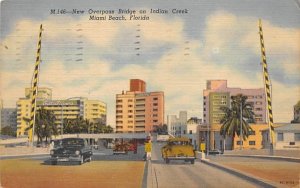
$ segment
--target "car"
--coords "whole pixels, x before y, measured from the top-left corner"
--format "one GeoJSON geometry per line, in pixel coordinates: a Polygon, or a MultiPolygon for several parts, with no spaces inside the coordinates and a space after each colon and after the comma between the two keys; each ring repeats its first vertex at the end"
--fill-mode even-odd
{"type": "Polygon", "coordinates": [[[92,159],[92,155],[93,155],[91,146],[89,145],[85,139],[79,138],[65,138],[60,140],[60,145],[56,147],[50,151],[51,159],[50,157],[51,164],[57,164],[57,162],[78,162],[80,165],[87,161],[90,162],[92,159]]]}
{"type": "Polygon", "coordinates": [[[192,144],[191,144],[189,139],[185,137],[176,137],[174,138],[170,138],[165,146],[162,147],[161,150],[162,157],[167,164],[171,161],[169,160],[183,160],[187,162],[190,161],[192,165],[193,164],[194,164],[196,157],[196,153],[192,144]]]}
{"type": "Polygon", "coordinates": [[[118,143],[116,144],[115,145],[113,151],[113,153],[114,155],[119,154],[128,154],[128,147],[126,143],[118,143]]]}
{"type": "Polygon", "coordinates": [[[215,149],[214,150],[210,150],[209,153],[210,155],[223,154],[223,152],[219,150],[215,149]]]}

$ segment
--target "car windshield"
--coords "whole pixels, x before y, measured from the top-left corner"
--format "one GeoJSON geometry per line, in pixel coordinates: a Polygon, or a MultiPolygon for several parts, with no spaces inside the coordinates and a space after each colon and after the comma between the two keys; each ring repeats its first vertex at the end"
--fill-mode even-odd
{"type": "Polygon", "coordinates": [[[189,143],[185,141],[174,141],[169,143],[172,145],[189,145],[189,143]]]}
{"type": "Polygon", "coordinates": [[[62,140],[62,145],[65,146],[84,146],[84,141],[81,139],[65,139],[67,140],[62,140]]]}

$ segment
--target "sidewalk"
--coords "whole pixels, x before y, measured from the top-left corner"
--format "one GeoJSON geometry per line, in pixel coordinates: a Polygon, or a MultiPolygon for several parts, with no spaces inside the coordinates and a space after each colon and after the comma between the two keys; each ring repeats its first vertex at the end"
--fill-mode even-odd
{"type": "Polygon", "coordinates": [[[0,146],[0,156],[3,157],[15,156],[28,155],[36,155],[49,154],[50,152],[49,148],[40,148],[24,146],[8,147],[0,146]]]}
{"type": "Polygon", "coordinates": [[[247,151],[233,152],[227,155],[205,156],[210,160],[202,161],[202,162],[229,172],[248,180],[256,182],[260,182],[267,185],[271,187],[298,187],[299,185],[300,165],[298,158],[293,158],[298,160],[298,162],[287,160],[291,158],[291,155],[281,156],[271,156],[263,155],[263,153],[256,153],[247,151]],[[259,157],[258,159],[256,154],[260,154],[263,158],[259,157]]]}
{"type": "MultiPolygon", "coordinates": [[[[252,155],[265,156],[269,156],[269,150],[267,149],[252,150],[248,150],[244,149],[245,150],[226,150],[224,154],[225,155],[252,155]]],[[[285,157],[298,158],[300,159],[300,150],[274,150],[273,152],[273,156],[281,157],[285,157]]]]}

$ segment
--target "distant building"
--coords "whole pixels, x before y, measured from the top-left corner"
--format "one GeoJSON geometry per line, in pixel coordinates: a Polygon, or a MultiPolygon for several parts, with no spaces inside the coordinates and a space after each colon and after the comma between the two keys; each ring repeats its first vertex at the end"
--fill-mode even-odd
{"type": "Polygon", "coordinates": [[[187,130],[187,111],[180,111],[179,113],[179,117],[178,117],[175,115],[169,115],[167,116],[168,132],[175,136],[181,136],[182,134],[186,134],[187,130]]]}
{"type": "MultiPolygon", "coordinates": [[[[52,98],[52,89],[44,87],[39,87],[38,90],[36,99],[38,100],[36,101],[43,100],[51,100],[52,98]]],[[[31,96],[32,92],[32,88],[25,88],[25,98],[28,98],[28,100],[31,96]]]]}
{"type": "Polygon", "coordinates": [[[263,88],[255,89],[251,89],[231,88],[227,87],[227,80],[207,80],[207,86],[205,90],[203,90],[203,119],[204,119],[203,123],[209,124],[219,124],[221,119],[225,113],[220,110],[220,107],[230,107],[230,100],[231,96],[235,96],[241,94],[248,97],[247,102],[253,106],[253,111],[255,115],[255,119],[258,124],[262,123],[266,123],[266,113],[265,92],[263,88]]]}
{"type": "Polygon", "coordinates": [[[7,126],[9,126],[15,129],[16,131],[17,125],[17,112],[16,108],[3,108],[1,111],[1,128],[7,126]]]}
{"type": "Polygon", "coordinates": [[[299,100],[295,106],[294,104],[294,120],[293,118],[292,123],[300,123],[300,102],[299,100]]]}
{"type": "MultiPolygon", "coordinates": [[[[300,150],[300,123],[294,123],[296,124],[288,123],[280,123],[282,124],[277,123],[279,124],[274,124],[275,128],[274,129],[275,134],[274,137],[274,149],[281,150],[281,149],[292,150],[300,150]]],[[[269,131],[269,129],[266,129],[262,130],[262,138],[263,148],[269,148],[270,144],[269,131]]]]}
{"type": "Polygon", "coordinates": [[[221,109],[221,107],[230,107],[231,103],[231,96],[235,96],[241,94],[247,97],[247,102],[252,105],[252,110],[255,115],[254,117],[257,124],[262,124],[266,123],[266,111],[265,92],[263,88],[254,89],[250,89],[232,88],[227,87],[227,80],[208,80],[206,89],[203,92],[203,124],[204,124],[201,129],[203,137],[207,139],[209,138],[209,143],[210,149],[221,149],[225,146],[226,149],[231,147],[233,143],[231,139],[227,138],[224,144],[224,138],[220,134],[220,121],[225,114],[221,109]],[[206,127],[205,130],[203,127],[206,127]]]}
{"type": "Polygon", "coordinates": [[[196,150],[200,149],[199,148],[199,131],[199,127],[202,123],[202,119],[200,119],[196,117],[191,117],[191,118],[187,120],[186,127],[186,134],[181,135],[189,138],[195,149],[196,150]]]}
{"type": "Polygon", "coordinates": [[[123,133],[140,132],[144,132],[148,133],[152,131],[154,126],[163,125],[164,121],[164,93],[160,91],[154,92],[146,92],[146,84],[143,80],[135,79],[130,79],[130,91],[123,92],[116,95],[116,132],[123,133]]]}
{"type": "MultiPolygon", "coordinates": [[[[37,101],[37,109],[42,107],[53,112],[56,118],[56,122],[55,123],[58,128],[60,128],[63,126],[62,119],[75,119],[80,116],[93,122],[100,122],[106,126],[106,105],[104,102],[97,100],[89,100],[86,98],[80,97],[76,97],[64,100],[51,100],[52,95],[53,94],[49,95],[49,89],[44,89],[48,92],[41,92],[42,94],[37,101]]],[[[20,98],[17,102],[17,137],[27,135],[26,128],[30,125],[24,118],[30,119],[31,103],[30,98],[20,98]]],[[[31,95],[25,95],[28,97],[31,95]]]]}

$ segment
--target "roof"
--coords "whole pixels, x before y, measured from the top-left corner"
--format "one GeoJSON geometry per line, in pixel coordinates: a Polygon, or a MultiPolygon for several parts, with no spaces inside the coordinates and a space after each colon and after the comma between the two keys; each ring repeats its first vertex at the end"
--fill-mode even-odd
{"type": "Polygon", "coordinates": [[[300,132],[300,125],[299,123],[295,124],[289,123],[288,124],[284,124],[281,126],[275,128],[275,130],[276,132],[281,131],[293,131],[300,132]]]}

